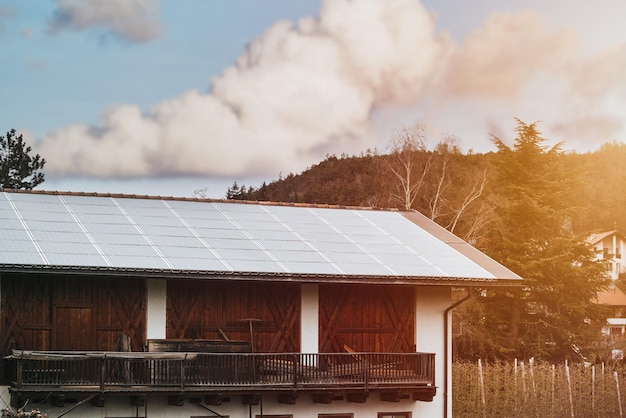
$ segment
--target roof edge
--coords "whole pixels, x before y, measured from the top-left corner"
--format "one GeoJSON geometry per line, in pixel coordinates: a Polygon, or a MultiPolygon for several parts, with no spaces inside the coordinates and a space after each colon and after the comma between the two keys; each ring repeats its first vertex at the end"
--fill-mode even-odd
{"type": "Polygon", "coordinates": [[[497,278],[502,278],[508,280],[523,280],[520,276],[503,265],[436,223],[432,221],[418,211],[403,212],[402,214],[409,220],[424,230],[474,262],[497,278]]]}
{"type": "Polygon", "coordinates": [[[496,278],[492,279],[433,276],[428,277],[416,276],[348,275],[281,273],[268,273],[225,271],[177,270],[170,270],[135,268],[98,267],[82,266],[59,266],[6,264],[0,266],[0,273],[21,273],[64,274],[85,274],[104,276],[119,276],[141,278],[156,278],[179,279],[260,281],[286,282],[305,283],[316,283],[398,285],[415,285],[461,287],[516,287],[522,285],[522,279],[514,280],[507,278],[496,278]]]}
{"type": "Polygon", "coordinates": [[[318,208],[341,209],[364,210],[400,212],[398,208],[384,208],[361,206],[342,205],[336,204],[310,203],[271,201],[243,200],[223,199],[192,197],[183,197],[152,195],[113,193],[87,192],[58,191],[40,190],[8,189],[0,187],[0,192],[11,193],[44,195],[63,196],[71,196],[92,197],[142,199],[151,200],[180,201],[189,201],[211,203],[220,203],[243,204],[295,207],[318,208]]]}

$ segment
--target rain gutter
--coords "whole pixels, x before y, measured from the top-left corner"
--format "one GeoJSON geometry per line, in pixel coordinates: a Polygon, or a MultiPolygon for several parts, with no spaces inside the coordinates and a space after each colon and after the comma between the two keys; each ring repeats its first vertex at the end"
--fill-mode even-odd
{"type": "Polygon", "coordinates": [[[449,342],[449,313],[455,308],[467,301],[471,296],[470,289],[466,288],[467,295],[448,307],[444,311],[444,381],[444,412],[443,417],[448,418],[448,409],[449,389],[451,385],[449,377],[449,360],[451,356],[449,342]]]}

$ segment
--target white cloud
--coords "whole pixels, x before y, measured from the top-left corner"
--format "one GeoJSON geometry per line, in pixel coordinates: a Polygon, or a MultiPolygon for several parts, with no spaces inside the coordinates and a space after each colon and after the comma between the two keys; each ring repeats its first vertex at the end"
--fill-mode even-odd
{"type": "Polygon", "coordinates": [[[513,137],[514,116],[528,122],[542,121],[541,131],[555,142],[565,142],[566,148],[589,152],[608,140],[625,139],[626,132],[622,114],[626,109],[626,44],[614,45],[603,51],[595,53],[584,47],[584,41],[571,25],[558,27],[544,15],[528,11],[506,13],[492,13],[480,28],[468,34],[450,59],[445,75],[435,89],[436,102],[426,114],[439,126],[457,127],[452,131],[461,138],[487,138],[489,133],[513,137]]]}
{"type": "Polygon", "coordinates": [[[624,140],[625,129],[624,116],[626,109],[626,44],[620,44],[598,52],[586,57],[573,56],[568,60],[564,62],[559,74],[567,89],[557,102],[559,114],[554,120],[547,124],[554,134],[566,139],[572,147],[582,151],[591,150],[597,147],[600,143],[619,139],[624,140]]]}
{"type": "Polygon", "coordinates": [[[481,28],[469,34],[464,40],[460,48],[452,58],[446,75],[444,88],[454,95],[467,96],[514,97],[536,73],[542,71],[554,71],[562,57],[579,42],[572,32],[566,30],[548,31],[546,17],[533,12],[526,11],[515,13],[495,13],[489,16],[481,28]]]}
{"type": "Polygon", "coordinates": [[[608,107],[611,99],[624,106],[624,50],[614,49],[597,56],[580,56],[579,41],[570,30],[548,30],[549,22],[538,14],[525,12],[492,15],[458,46],[447,34],[436,34],[432,14],[416,0],[326,0],[318,18],[302,19],[297,27],[288,22],[278,22],[251,43],[235,64],[213,79],[210,93],[191,91],[156,105],[144,114],[136,106],[124,105],[107,110],[97,128],[80,125],[68,127],[45,136],[36,150],[48,160],[46,168],[55,174],[113,177],[174,175],[275,175],[279,172],[299,171],[323,158],[326,153],[357,152],[370,147],[373,133],[382,131],[372,125],[376,111],[392,108],[410,123],[425,122],[458,137],[466,149],[476,145],[462,142],[476,132],[485,143],[490,132],[509,132],[514,116],[531,123],[539,119],[549,121],[547,134],[571,135],[573,141],[606,140],[606,136],[617,134],[620,128],[608,107]],[[590,99],[597,105],[591,112],[583,107],[590,99]]]}
{"type": "Polygon", "coordinates": [[[47,169],[56,173],[101,176],[131,176],[167,174],[212,174],[229,175],[301,170],[305,166],[316,162],[327,153],[345,149],[347,143],[360,143],[370,127],[369,117],[374,106],[381,103],[411,100],[439,70],[439,62],[450,46],[448,39],[434,37],[431,15],[417,2],[410,0],[367,0],[358,2],[333,0],[325,3],[319,19],[304,19],[297,28],[286,22],[278,22],[252,43],[234,65],[213,80],[211,92],[206,94],[192,91],[157,105],[143,116],[136,107],[126,106],[109,110],[102,119],[100,127],[72,126],[52,133],[43,138],[38,150],[48,161],[47,169]]]}
{"type": "Polygon", "coordinates": [[[110,33],[131,42],[146,42],[155,38],[160,34],[159,11],[159,0],[57,0],[58,8],[52,21],[52,29],[57,30],[67,28],[82,30],[94,27],[104,28],[110,33]]]}

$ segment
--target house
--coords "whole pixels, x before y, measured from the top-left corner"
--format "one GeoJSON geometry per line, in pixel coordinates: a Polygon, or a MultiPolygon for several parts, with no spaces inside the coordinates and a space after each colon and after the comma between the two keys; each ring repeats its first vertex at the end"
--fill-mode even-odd
{"type": "Polygon", "coordinates": [[[612,282],[608,288],[598,293],[596,299],[597,303],[609,306],[613,312],[613,316],[607,318],[607,322],[602,329],[602,333],[609,336],[624,335],[626,331],[626,295],[616,286],[614,282],[619,279],[621,274],[625,272],[622,260],[622,255],[626,246],[626,238],[622,233],[617,230],[610,230],[591,234],[587,240],[597,254],[597,259],[605,261],[607,265],[606,275],[612,282]]]}
{"type": "Polygon", "coordinates": [[[626,335],[626,294],[619,288],[612,283],[607,289],[597,293],[596,303],[606,305],[612,310],[612,316],[607,318],[607,322],[602,329],[602,334],[607,336],[626,335]]]}
{"type": "Polygon", "coordinates": [[[451,301],[451,287],[518,286],[521,278],[417,212],[331,206],[227,201],[104,194],[0,190],[0,344],[5,350],[3,398],[16,407],[38,408],[51,416],[84,417],[225,417],[451,417],[450,312],[461,301],[451,301]]]}
{"type": "Polygon", "coordinates": [[[623,263],[622,262],[622,256],[626,247],[626,237],[620,232],[616,230],[611,230],[592,234],[589,236],[588,241],[598,254],[598,258],[607,262],[607,274],[611,280],[617,280],[620,274],[625,272],[623,263]]]}

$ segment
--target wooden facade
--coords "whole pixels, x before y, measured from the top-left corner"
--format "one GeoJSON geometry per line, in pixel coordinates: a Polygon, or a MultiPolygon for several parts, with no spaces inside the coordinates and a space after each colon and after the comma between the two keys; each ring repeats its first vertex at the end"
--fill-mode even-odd
{"type": "Polygon", "coordinates": [[[192,281],[170,280],[167,286],[167,339],[219,339],[224,338],[247,341],[251,340],[250,327],[251,320],[254,341],[253,352],[278,353],[291,353],[300,351],[300,285],[291,283],[264,283],[221,281],[192,281]]]}
{"type": "Polygon", "coordinates": [[[122,333],[130,337],[131,348],[135,351],[142,351],[145,338],[145,322],[146,304],[145,281],[134,279],[103,277],[98,276],[3,273],[1,279],[1,309],[2,327],[0,331],[0,346],[32,350],[115,350],[122,333]]]}
{"type": "Polygon", "coordinates": [[[320,353],[336,353],[345,352],[347,347],[356,351],[379,352],[415,352],[415,294],[412,288],[392,286],[339,285],[320,285],[320,319],[319,323],[320,353]]]}
{"type": "MultiPolygon", "coordinates": [[[[143,351],[146,342],[145,311],[145,280],[107,277],[19,274],[3,273],[2,278],[2,327],[0,338],[1,346],[32,350],[85,350],[106,351],[115,349],[121,332],[131,336],[131,351],[143,351]]],[[[167,325],[166,334],[168,339],[226,339],[250,342],[251,337],[249,318],[253,320],[254,353],[300,353],[300,285],[292,283],[269,283],[197,280],[169,280],[167,287],[167,325]]],[[[323,353],[345,353],[347,348],[362,352],[415,352],[415,295],[405,287],[327,284],[320,286],[319,307],[319,351],[323,353]]]]}

